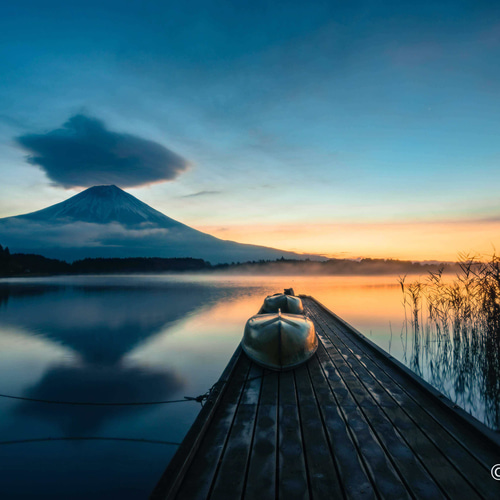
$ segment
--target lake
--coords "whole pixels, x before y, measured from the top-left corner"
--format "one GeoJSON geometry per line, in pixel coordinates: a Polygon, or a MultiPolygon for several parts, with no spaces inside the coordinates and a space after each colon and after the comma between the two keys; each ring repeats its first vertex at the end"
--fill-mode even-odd
{"type": "Polygon", "coordinates": [[[100,406],[55,404],[28,399],[65,402],[153,403],[194,397],[205,393],[217,380],[240,341],[246,320],[258,310],[265,296],[292,287],[299,293],[312,295],[384,349],[414,369],[477,417],[493,426],[489,409],[491,401],[483,398],[482,385],[472,378],[469,385],[458,384],[452,369],[437,378],[431,349],[415,349],[405,321],[401,289],[396,277],[246,277],[214,275],[82,276],[0,280],[0,393],[27,399],[0,398],[0,498],[106,498],[141,499],[148,496],[201,408],[200,404],[192,401],[162,404],[100,406]]]}

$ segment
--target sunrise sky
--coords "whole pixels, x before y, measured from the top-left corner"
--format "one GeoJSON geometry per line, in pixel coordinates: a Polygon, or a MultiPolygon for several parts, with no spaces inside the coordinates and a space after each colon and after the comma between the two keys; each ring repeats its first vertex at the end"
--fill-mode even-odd
{"type": "Polygon", "coordinates": [[[94,184],[115,184],[174,219],[221,238],[337,257],[375,257],[455,260],[459,253],[489,254],[500,247],[500,3],[496,1],[345,2],[217,1],[47,1],[3,2],[0,23],[0,218],[25,213],[57,203],[94,184]]]}

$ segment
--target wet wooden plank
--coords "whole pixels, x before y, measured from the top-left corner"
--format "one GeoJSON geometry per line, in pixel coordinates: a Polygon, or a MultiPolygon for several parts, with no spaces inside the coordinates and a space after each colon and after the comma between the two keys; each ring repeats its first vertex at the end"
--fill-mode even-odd
{"type": "Polygon", "coordinates": [[[319,363],[316,355],[308,364],[308,368],[313,384],[320,411],[324,422],[324,427],[329,441],[333,459],[339,472],[339,479],[343,488],[344,494],[348,499],[376,499],[374,488],[367,474],[361,454],[356,446],[355,441],[343,417],[341,409],[328,385],[327,381],[319,363]]]}
{"type": "Polygon", "coordinates": [[[228,384],[234,373],[237,369],[241,367],[241,355],[242,351],[241,346],[238,346],[230,360],[213,389],[211,395],[204,405],[195,421],[165,471],[160,478],[150,497],[153,500],[174,498],[177,491],[192,460],[196,454],[201,443],[218,409],[223,396],[226,392],[228,384]]]}
{"type": "Polygon", "coordinates": [[[278,398],[278,373],[266,371],[263,378],[260,401],[257,416],[253,443],[244,496],[245,500],[270,500],[275,498],[277,485],[277,454],[278,444],[277,440],[278,398]]]}
{"type": "Polygon", "coordinates": [[[255,365],[252,365],[239,402],[224,452],[222,456],[214,485],[210,495],[210,500],[235,500],[242,497],[245,481],[246,471],[253,439],[257,409],[260,397],[263,369],[255,365]],[[234,474],[235,470],[240,471],[242,474],[234,474]]]}
{"type": "Polygon", "coordinates": [[[297,405],[295,385],[292,371],[280,373],[279,382],[279,410],[278,425],[279,447],[277,470],[278,468],[278,499],[283,500],[306,500],[310,498],[307,476],[299,415],[297,405]]]}
{"type": "Polygon", "coordinates": [[[402,479],[396,471],[390,459],[363,413],[356,403],[327,353],[326,346],[319,344],[317,354],[331,390],[334,396],[340,391],[343,395],[343,401],[341,406],[344,418],[361,456],[376,492],[381,498],[411,498],[402,479]]]}
{"type": "Polygon", "coordinates": [[[306,366],[302,365],[294,370],[294,374],[303,441],[310,493],[311,499],[342,498],[343,494],[338,474],[332,456],[331,450],[324,429],[324,424],[319,410],[317,401],[306,366]]]}
{"type": "Polygon", "coordinates": [[[247,357],[242,355],[219,406],[209,430],[205,435],[200,447],[187,472],[176,496],[180,500],[190,499],[195,500],[206,500],[209,496],[210,489],[215,478],[220,457],[222,456],[243,390],[251,364],[247,357]]]}

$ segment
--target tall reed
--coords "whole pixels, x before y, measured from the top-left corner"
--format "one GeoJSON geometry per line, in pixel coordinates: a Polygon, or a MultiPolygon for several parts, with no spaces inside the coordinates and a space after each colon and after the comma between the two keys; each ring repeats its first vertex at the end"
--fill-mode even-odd
{"type": "Polygon", "coordinates": [[[443,269],[430,273],[426,279],[408,283],[404,276],[399,279],[403,295],[403,304],[405,312],[405,322],[401,334],[405,359],[410,368],[455,402],[494,429],[500,429],[500,258],[494,255],[487,261],[463,255],[460,260],[460,271],[453,281],[443,275],[443,269]]]}

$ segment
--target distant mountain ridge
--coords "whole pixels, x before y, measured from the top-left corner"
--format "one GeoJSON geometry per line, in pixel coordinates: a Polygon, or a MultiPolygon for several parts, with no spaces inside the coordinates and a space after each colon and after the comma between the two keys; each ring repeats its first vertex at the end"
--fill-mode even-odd
{"type": "Polygon", "coordinates": [[[94,186],[62,202],[32,213],[0,219],[0,243],[19,253],[35,253],[47,257],[71,261],[88,257],[94,258],[129,257],[189,257],[205,259],[213,264],[277,258],[322,259],[314,255],[303,255],[262,246],[243,244],[220,239],[199,231],[168,217],[116,186],[94,186]]]}

